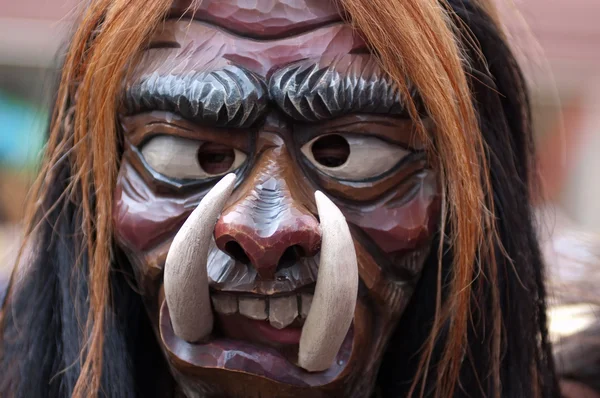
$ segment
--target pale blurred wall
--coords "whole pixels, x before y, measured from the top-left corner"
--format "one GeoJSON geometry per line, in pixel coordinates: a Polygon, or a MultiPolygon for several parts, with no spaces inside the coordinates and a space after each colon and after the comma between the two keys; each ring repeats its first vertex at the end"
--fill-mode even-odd
{"type": "Polygon", "coordinates": [[[556,212],[562,212],[581,226],[600,233],[600,181],[598,177],[600,168],[600,76],[600,0],[498,0],[510,38],[528,78],[532,92],[534,116],[542,174],[547,190],[547,198],[556,205],[556,212]]]}
{"type": "Polygon", "coordinates": [[[31,67],[46,67],[51,65],[60,44],[64,39],[67,27],[66,21],[68,16],[78,2],[77,0],[0,0],[0,65],[15,65],[31,67]]]}
{"type": "Polygon", "coordinates": [[[0,0],[0,291],[12,264],[21,234],[18,225],[23,213],[25,198],[34,175],[36,165],[43,142],[48,118],[50,103],[60,46],[65,40],[71,25],[66,17],[78,0],[0,0]]]}
{"type": "Polygon", "coordinates": [[[573,157],[574,166],[569,172],[565,189],[561,197],[561,203],[577,223],[584,227],[596,232],[600,232],[600,78],[589,82],[588,87],[582,91],[582,97],[585,102],[583,106],[585,111],[581,126],[582,144],[568,155],[573,157]]]}

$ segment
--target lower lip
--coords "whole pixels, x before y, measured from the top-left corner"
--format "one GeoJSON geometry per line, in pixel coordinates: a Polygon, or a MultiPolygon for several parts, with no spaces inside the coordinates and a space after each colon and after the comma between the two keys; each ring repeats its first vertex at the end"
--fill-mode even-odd
{"type": "MultiPolygon", "coordinates": [[[[204,344],[192,344],[185,341],[176,336],[173,330],[167,305],[163,302],[160,312],[159,328],[162,342],[168,353],[180,363],[187,364],[185,373],[195,374],[190,369],[218,369],[239,372],[264,377],[282,383],[304,387],[313,387],[326,385],[336,379],[346,367],[352,353],[354,334],[351,327],[334,362],[330,368],[322,372],[308,372],[297,366],[282,354],[280,350],[264,344],[256,344],[234,338],[214,338],[204,344]]],[[[292,341],[291,336],[287,335],[288,331],[278,330],[268,325],[267,333],[273,332],[278,339],[292,341]]],[[[244,333],[253,331],[259,336],[260,326],[247,329],[244,333]]],[[[297,346],[279,343],[285,351],[290,348],[295,348],[297,353],[297,346]]],[[[300,330],[291,329],[296,335],[294,341],[299,341],[300,330]]],[[[253,323],[258,321],[247,320],[253,323]]],[[[267,340],[265,335],[262,339],[267,340]]]]}
{"type": "Polygon", "coordinates": [[[262,321],[255,321],[255,326],[258,331],[263,334],[266,339],[283,344],[299,344],[301,335],[301,329],[297,328],[291,328],[277,329],[271,326],[268,322],[262,321]]]}
{"type": "Polygon", "coordinates": [[[253,320],[239,315],[234,315],[228,316],[219,314],[218,318],[222,330],[227,337],[237,339],[269,345],[294,345],[298,345],[300,340],[302,329],[289,327],[281,329],[274,328],[268,321],[253,320]]]}

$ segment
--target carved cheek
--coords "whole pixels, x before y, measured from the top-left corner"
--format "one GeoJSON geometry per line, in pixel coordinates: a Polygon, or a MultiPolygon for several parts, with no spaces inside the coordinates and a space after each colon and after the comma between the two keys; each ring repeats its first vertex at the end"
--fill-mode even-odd
{"type": "Polygon", "coordinates": [[[370,236],[380,249],[387,253],[412,250],[420,247],[430,239],[438,223],[439,211],[439,195],[436,182],[435,175],[432,171],[425,171],[420,180],[415,192],[410,200],[404,201],[395,195],[391,196],[390,200],[368,212],[360,214],[348,214],[348,220],[360,227],[370,236]]]}
{"type": "Polygon", "coordinates": [[[131,249],[138,252],[149,250],[175,233],[189,211],[185,201],[167,197],[159,197],[154,194],[130,164],[124,162],[119,175],[115,192],[113,218],[117,239],[131,249]]]}

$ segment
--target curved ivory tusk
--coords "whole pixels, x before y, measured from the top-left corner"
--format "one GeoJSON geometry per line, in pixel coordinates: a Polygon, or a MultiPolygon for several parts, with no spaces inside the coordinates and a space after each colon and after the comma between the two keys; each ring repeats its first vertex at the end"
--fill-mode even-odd
{"type": "Polygon", "coordinates": [[[332,365],[347,334],[354,316],[358,289],[358,270],[355,250],[350,232],[344,217],[339,208],[322,193],[317,191],[315,195],[322,231],[322,239],[319,269],[315,292],[310,311],[303,327],[299,346],[298,365],[304,369],[313,372],[326,370],[332,365]]]}
{"type": "Polygon", "coordinates": [[[205,338],[211,333],[213,326],[213,316],[209,294],[207,270],[207,259],[209,246],[215,225],[221,212],[233,189],[236,178],[235,174],[228,174],[219,181],[207,194],[188,218],[174,238],[167,255],[164,273],[164,290],[172,324],[175,334],[179,337],[189,342],[197,342],[205,338]]]}

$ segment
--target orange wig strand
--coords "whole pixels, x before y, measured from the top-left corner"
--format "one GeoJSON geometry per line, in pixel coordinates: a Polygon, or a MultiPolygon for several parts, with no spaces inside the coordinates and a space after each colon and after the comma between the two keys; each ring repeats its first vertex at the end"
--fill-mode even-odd
{"type": "MultiPolygon", "coordinates": [[[[463,52],[452,21],[456,20],[449,12],[450,8],[436,0],[403,1],[399,0],[342,0],[343,7],[348,13],[353,23],[371,45],[386,72],[407,92],[407,76],[419,93],[429,116],[435,124],[435,134],[427,133],[422,126],[418,131],[431,143],[429,150],[440,172],[444,201],[441,228],[448,222],[450,226],[451,245],[456,253],[448,301],[442,306],[440,296],[437,302],[437,314],[431,337],[423,354],[419,371],[410,394],[414,393],[418,379],[422,376],[424,389],[430,360],[439,330],[448,319],[452,324],[445,345],[446,349],[438,366],[436,396],[448,397],[453,395],[464,351],[471,308],[470,302],[478,257],[485,256],[483,261],[495,261],[489,236],[495,237],[493,206],[487,198],[491,197],[491,187],[486,178],[488,171],[485,150],[465,73],[463,52]]],[[[419,116],[414,105],[409,108],[412,117],[419,125],[419,116]]],[[[500,340],[499,316],[496,312],[497,323],[496,342],[500,340]]],[[[437,285],[441,286],[441,261],[437,285]]],[[[495,373],[499,373],[499,363],[494,363],[495,373]]],[[[491,279],[495,279],[493,263],[491,279]]],[[[499,342],[494,350],[499,351],[499,342]]]]}
{"type": "Polygon", "coordinates": [[[36,200],[46,191],[48,182],[53,180],[53,172],[57,164],[63,161],[70,161],[73,177],[66,194],[82,203],[81,226],[82,233],[87,237],[87,247],[78,248],[80,253],[87,252],[89,257],[90,309],[85,323],[86,351],[82,353],[82,370],[72,396],[78,398],[97,396],[100,385],[105,317],[110,300],[109,293],[109,279],[112,237],[111,233],[112,197],[118,167],[117,150],[117,127],[115,118],[122,82],[137,55],[149,38],[154,28],[159,25],[169,10],[171,0],[100,0],[92,2],[85,10],[65,58],[42,169],[31,193],[33,199],[28,214],[26,236],[30,237],[45,218],[36,200]],[[65,131],[65,125],[72,129],[72,135],[65,131]],[[65,153],[69,154],[68,159],[63,158],[65,153]]]}

